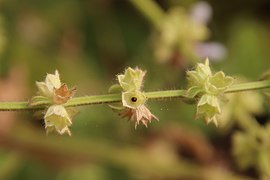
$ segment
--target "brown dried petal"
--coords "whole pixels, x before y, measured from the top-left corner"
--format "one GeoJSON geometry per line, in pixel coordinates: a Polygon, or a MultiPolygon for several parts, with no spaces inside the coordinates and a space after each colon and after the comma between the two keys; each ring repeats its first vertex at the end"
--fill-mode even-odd
{"type": "Polygon", "coordinates": [[[124,110],[119,113],[119,116],[122,118],[126,118],[127,116],[129,122],[132,118],[133,114],[132,110],[134,109],[129,108],[125,108],[124,110]]]}
{"type": "Polygon", "coordinates": [[[123,118],[127,117],[129,121],[131,119],[135,121],[135,130],[137,127],[137,125],[139,125],[141,121],[143,123],[146,128],[149,121],[150,123],[152,119],[154,119],[158,121],[158,118],[152,114],[148,108],[144,105],[142,105],[134,109],[128,108],[127,108],[118,115],[123,118]]]}
{"type": "Polygon", "coordinates": [[[77,90],[76,87],[73,88],[69,90],[66,84],[63,84],[60,88],[56,89],[54,89],[54,95],[53,99],[56,104],[63,104],[67,102],[68,100],[74,96],[77,90]]]}

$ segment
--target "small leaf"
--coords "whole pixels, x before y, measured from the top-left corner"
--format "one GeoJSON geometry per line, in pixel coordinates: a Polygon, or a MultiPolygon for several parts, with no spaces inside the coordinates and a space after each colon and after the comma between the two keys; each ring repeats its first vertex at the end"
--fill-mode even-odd
{"type": "Polygon", "coordinates": [[[29,106],[37,106],[45,104],[52,103],[47,97],[41,96],[34,96],[31,100],[30,99],[29,106]]]}
{"type": "Polygon", "coordinates": [[[123,89],[119,84],[115,84],[111,86],[108,91],[110,93],[119,93],[123,91],[123,89]]]}
{"type": "MultiPolygon", "coordinates": [[[[109,93],[120,93],[124,90],[123,89],[119,84],[116,84],[112,85],[109,89],[109,93]]],[[[116,102],[118,103],[112,103],[108,106],[111,108],[115,110],[123,110],[124,108],[121,102],[116,102]]]]}
{"type": "Polygon", "coordinates": [[[194,98],[199,94],[203,92],[203,89],[202,88],[197,86],[192,86],[194,87],[189,88],[187,92],[186,97],[193,99],[194,98]]]}

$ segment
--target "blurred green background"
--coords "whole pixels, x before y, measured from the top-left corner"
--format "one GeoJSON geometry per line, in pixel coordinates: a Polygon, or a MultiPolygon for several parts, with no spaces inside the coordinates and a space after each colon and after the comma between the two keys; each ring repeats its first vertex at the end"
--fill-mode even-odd
{"type": "MultiPolygon", "coordinates": [[[[47,179],[65,180],[90,179],[98,180],[117,179],[201,179],[223,179],[234,179],[231,177],[244,176],[256,177],[254,170],[246,171],[240,171],[236,166],[231,154],[231,135],[236,126],[221,132],[212,125],[206,125],[201,121],[195,121],[195,106],[185,104],[178,99],[173,99],[164,101],[148,101],[149,110],[159,118],[159,122],[153,121],[148,128],[140,126],[135,131],[133,123],[120,118],[106,105],[85,106],[80,108],[80,114],[76,116],[71,127],[72,137],[53,135],[46,136],[43,121],[35,118],[31,112],[0,112],[0,179],[47,179]]],[[[115,74],[122,73],[126,66],[137,67],[147,70],[144,89],[147,91],[185,88],[185,69],[178,69],[172,66],[157,63],[153,55],[150,43],[154,29],[145,18],[129,1],[119,0],[60,0],[56,1],[14,0],[0,0],[0,100],[6,101],[29,100],[36,91],[35,81],[42,81],[47,73],[53,73],[55,69],[59,70],[62,81],[69,85],[78,87],[77,96],[105,94],[110,86],[116,82],[115,74]]],[[[209,24],[211,32],[211,40],[219,41],[225,45],[228,53],[225,59],[211,64],[217,70],[224,70],[228,75],[243,76],[250,80],[257,80],[263,72],[270,68],[270,25],[270,2],[266,0],[252,0],[226,1],[208,0],[213,9],[213,17],[209,24]]],[[[178,5],[188,8],[196,0],[158,0],[159,5],[165,10],[178,5]]],[[[269,113],[265,112],[259,117],[265,121],[269,118],[269,113]]]]}

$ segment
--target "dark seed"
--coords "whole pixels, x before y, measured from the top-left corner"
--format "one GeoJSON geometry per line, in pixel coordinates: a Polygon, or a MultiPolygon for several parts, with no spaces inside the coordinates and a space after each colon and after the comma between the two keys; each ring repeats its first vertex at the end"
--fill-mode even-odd
{"type": "Polygon", "coordinates": [[[137,100],[137,98],[136,97],[132,97],[131,100],[132,102],[136,102],[137,100]]]}

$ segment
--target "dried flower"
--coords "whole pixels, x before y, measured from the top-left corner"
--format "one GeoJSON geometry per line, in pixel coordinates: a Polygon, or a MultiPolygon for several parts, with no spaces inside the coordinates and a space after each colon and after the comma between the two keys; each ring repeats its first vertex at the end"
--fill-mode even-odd
{"type": "Polygon", "coordinates": [[[70,90],[68,88],[66,84],[63,84],[60,88],[56,89],[54,89],[54,93],[53,100],[56,104],[61,104],[66,103],[69,99],[73,97],[77,90],[76,87],[75,87],[70,90]]]}
{"type": "Polygon", "coordinates": [[[55,131],[62,135],[63,134],[68,133],[66,134],[71,135],[71,133],[69,129],[69,125],[70,127],[72,123],[70,115],[69,115],[67,110],[61,105],[53,105],[49,107],[44,117],[45,124],[45,128],[48,134],[49,133],[52,131],[55,131]]]}
{"type": "MultiPolygon", "coordinates": [[[[60,80],[59,74],[57,70],[56,69],[55,74],[47,74],[47,75],[44,82],[36,82],[40,95],[47,98],[53,102],[55,104],[63,104],[67,102],[76,92],[76,88],[75,87],[69,90],[66,84],[62,84],[60,80]]],[[[37,99],[34,97],[32,101],[37,99]]],[[[34,101],[33,104],[37,103],[38,102],[34,101]]]]}
{"type": "Polygon", "coordinates": [[[152,119],[154,119],[158,121],[158,118],[152,114],[148,108],[144,105],[143,104],[135,108],[126,108],[118,115],[123,118],[127,117],[129,121],[131,119],[135,121],[135,130],[137,127],[137,125],[139,125],[141,121],[147,128],[147,124],[149,121],[150,123],[152,119]]]}
{"type": "Polygon", "coordinates": [[[45,103],[50,105],[45,114],[44,119],[45,123],[45,127],[47,134],[51,132],[55,131],[61,135],[66,133],[71,135],[69,128],[72,123],[71,119],[73,115],[75,115],[78,111],[74,108],[66,108],[63,106],[76,92],[76,88],[68,89],[67,85],[61,83],[58,71],[56,69],[55,74],[47,74],[44,82],[36,82],[40,95],[33,97],[30,102],[30,106],[37,106],[45,103]]]}

